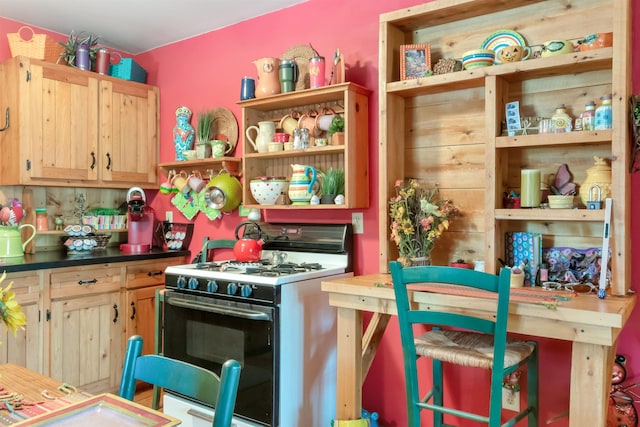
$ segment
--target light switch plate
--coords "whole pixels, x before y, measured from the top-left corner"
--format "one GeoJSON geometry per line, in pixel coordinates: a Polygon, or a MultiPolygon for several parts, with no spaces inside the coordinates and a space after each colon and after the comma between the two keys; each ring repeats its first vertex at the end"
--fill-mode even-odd
{"type": "Polygon", "coordinates": [[[363,234],[364,230],[363,221],[363,213],[361,212],[354,212],[353,211],[352,216],[353,234],[363,234]]]}
{"type": "Polygon", "coordinates": [[[503,409],[512,410],[510,411],[520,412],[520,391],[513,391],[509,388],[503,387],[502,390],[502,405],[503,409]]]}

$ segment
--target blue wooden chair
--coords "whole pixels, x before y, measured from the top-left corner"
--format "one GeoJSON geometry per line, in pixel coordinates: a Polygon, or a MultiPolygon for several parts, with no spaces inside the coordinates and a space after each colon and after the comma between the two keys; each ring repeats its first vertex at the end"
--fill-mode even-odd
{"type": "Polygon", "coordinates": [[[208,370],[188,363],[172,359],[159,355],[142,355],[143,340],[141,336],[135,335],[128,340],[119,392],[120,396],[129,400],[134,400],[137,379],[198,400],[214,407],[215,411],[212,427],[230,427],[235,405],[241,368],[239,362],[234,360],[229,360],[224,363],[220,377],[208,370]]]}
{"type": "MultiPolygon", "coordinates": [[[[391,262],[390,265],[396,300],[404,360],[409,427],[420,427],[420,412],[425,409],[433,411],[433,425],[437,427],[443,426],[444,413],[484,423],[490,427],[511,426],[527,416],[529,427],[538,427],[538,360],[536,343],[529,341],[516,341],[507,339],[507,327],[510,287],[510,270],[504,269],[497,275],[458,268],[433,266],[403,268],[399,262],[391,262]],[[418,288],[420,283],[436,283],[460,285],[473,290],[483,290],[497,294],[497,310],[494,318],[481,318],[467,314],[463,308],[458,312],[442,311],[436,306],[417,308],[416,304],[410,301],[407,285],[413,285],[410,290],[418,288]],[[489,369],[491,373],[489,416],[444,406],[443,395],[443,363],[447,363],[489,369]],[[527,365],[527,406],[501,425],[503,378],[519,369],[523,365],[527,365]],[[432,389],[421,399],[418,389],[417,360],[421,356],[432,360],[432,389]],[[434,328],[417,337],[413,336],[415,324],[429,325],[434,328]]],[[[482,393],[481,389],[474,385],[470,392],[482,393]]]]}

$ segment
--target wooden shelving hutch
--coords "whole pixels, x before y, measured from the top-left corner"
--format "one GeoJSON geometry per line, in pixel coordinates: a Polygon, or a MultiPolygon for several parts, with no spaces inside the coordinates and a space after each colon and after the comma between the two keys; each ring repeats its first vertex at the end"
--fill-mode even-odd
{"type": "Polygon", "coordinates": [[[369,207],[368,128],[368,104],[369,90],[356,84],[348,82],[313,89],[309,89],[238,102],[242,109],[241,137],[243,142],[243,205],[250,208],[275,209],[330,209],[365,208],[369,207]],[[245,132],[249,126],[256,125],[260,121],[273,121],[277,125],[282,117],[294,111],[303,112],[311,109],[320,112],[324,107],[328,107],[345,117],[345,140],[344,145],[313,146],[306,149],[264,153],[257,153],[247,140],[245,132]],[[291,164],[301,164],[314,166],[318,170],[326,170],[330,168],[342,168],[345,172],[345,203],[341,205],[329,204],[293,206],[291,205],[261,205],[256,202],[250,191],[249,181],[258,176],[284,176],[289,178],[292,172],[291,164]]]}
{"type": "Polygon", "coordinates": [[[519,190],[521,168],[540,168],[544,177],[554,173],[562,163],[568,164],[575,183],[583,183],[594,156],[606,157],[611,161],[613,210],[612,225],[611,293],[624,296],[630,288],[630,204],[628,102],[631,93],[630,72],[630,0],[575,0],[570,3],[560,0],[438,0],[421,5],[384,14],[380,17],[380,109],[379,134],[381,151],[379,159],[380,270],[388,272],[388,262],[397,257],[397,250],[389,238],[388,200],[394,193],[394,181],[406,177],[418,177],[441,188],[441,196],[453,199],[462,212],[438,244],[433,257],[434,263],[444,265],[457,258],[485,261],[486,271],[496,271],[504,254],[504,233],[508,231],[542,232],[544,247],[601,247],[604,211],[532,209],[502,209],[502,196],[505,191],[519,190]],[[516,30],[534,50],[548,40],[578,40],[591,33],[613,33],[613,47],[541,58],[403,81],[399,79],[400,44],[430,44],[432,65],[442,58],[461,58],[464,52],[479,48],[488,35],[501,30],[516,30]],[[518,101],[523,116],[550,117],[556,105],[564,103],[573,117],[577,117],[589,100],[600,104],[600,96],[613,94],[613,130],[501,137],[506,102],[518,101]]]}

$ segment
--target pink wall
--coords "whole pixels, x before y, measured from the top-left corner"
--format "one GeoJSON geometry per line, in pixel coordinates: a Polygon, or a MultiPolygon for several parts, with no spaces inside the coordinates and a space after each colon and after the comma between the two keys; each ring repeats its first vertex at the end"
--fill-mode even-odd
{"type": "MultiPolygon", "coordinates": [[[[232,110],[240,122],[241,112],[237,105],[241,76],[257,76],[252,60],[266,56],[279,56],[292,45],[311,43],[322,55],[330,57],[338,46],[348,63],[347,79],[372,89],[370,104],[370,208],[364,210],[365,235],[356,235],[356,274],[376,273],[378,249],[377,229],[378,215],[377,207],[378,59],[378,19],[380,13],[423,3],[419,0],[389,0],[381,3],[364,0],[310,0],[303,4],[181,42],[166,46],[138,56],[136,60],[149,71],[149,82],[161,87],[161,161],[173,160],[172,132],[175,108],[183,104],[195,111],[216,107],[226,107],[232,110]]],[[[380,412],[385,425],[400,427],[406,425],[402,363],[397,324],[391,321],[364,386],[363,397],[365,408],[380,412]]],[[[559,341],[541,339],[541,423],[568,408],[570,345],[559,341]]],[[[629,379],[637,381],[640,376],[640,358],[632,356],[640,353],[640,328],[636,327],[640,319],[637,310],[620,337],[619,351],[629,357],[629,379]]],[[[230,238],[240,219],[234,213],[212,222],[201,215],[195,218],[196,230],[191,250],[195,253],[203,236],[230,238]]],[[[278,212],[267,212],[263,219],[269,221],[350,221],[351,212],[278,212]]],[[[478,398],[477,394],[469,393],[470,387],[477,380],[485,381],[487,377],[470,372],[465,380],[457,385],[456,392],[466,403],[478,398]]],[[[640,235],[638,221],[639,197],[632,199],[632,240],[636,241],[640,235]]],[[[160,195],[150,195],[156,212],[173,210],[167,197],[160,195]]],[[[0,33],[15,32],[20,24],[0,18],[0,33]]],[[[636,93],[640,85],[640,55],[635,55],[633,65],[636,93]]],[[[0,36],[0,61],[10,57],[6,38],[0,36]]],[[[640,173],[632,176],[632,195],[640,189],[640,173]]],[[[633,17],[635,28],[640,28],[640,13],[636,10],[633,17]]],[[[637,246],[631,265],[640,265],[637,246]]],[[[633,287],[638,289],[638,273],[633,271],[633,287]]],[[[567,425],[566,418],[551,425],[561,427],[567,425]]],[[[634,45],[638,46],[638,31],[633,32],[634,45]]],[[[235,156],[242,155],[237,148],[235,156]]],[[[181,215],[175,212],[177,221],[181,215]]]]}

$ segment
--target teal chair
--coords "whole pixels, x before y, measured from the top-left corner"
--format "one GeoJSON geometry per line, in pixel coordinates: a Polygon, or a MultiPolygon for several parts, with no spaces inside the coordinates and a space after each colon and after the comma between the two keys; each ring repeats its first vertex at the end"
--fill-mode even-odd
{"type": "Polygon", "coordinates": [[[207,262],[207,254],[210,249],[227,248],[233,248],[237,240],[229,239],[216,239],[212,240],[207,237],[206,236],[203,240],[202,248],[199,259],[196,261],[202,263],[207,262]]]}
{"type": "Polygon", "coordinates": [[[119,392],[119,396],[129,400],[134,400],[137,379],[198,400],[214,407],[215,411],[212,427],[230,427],[235,405],[241,369],[239,362],[234,360],[227,360],[223,365],[220,377],[208,370],[188,363],[172,359],[159,355],[142,355],[143,340],[141,336],[135,335],[128,340],[119,392]]]}
{"type": "MultiPolygon", "coordinates": [[[[390,266],[397,307],[403,354],[408,412],[408,427],[420,427],[420,412],[425,409],[433,411],[433,426],[438,427],[444,426],[444,413],[484,423],[490,427],[511,426],[528,416],[528,427],[538,427],[538,360],[536,343],[531,341],[517,341],[507,339],[507,327],[510,287],[510,270],[503,269],[496,275],[459,268],[433,266],[404,268],[399,262],[391,262],[390,266]],[[409,300],[407,285],[412,285],[410,291],[420,287],[419,283],[437,283],[461,285],[472,290],[483,290],[497,294],[497,310],[494,318],[481,318],[465,314],[463,307],[459,312],[441,311],[438,306],[425,307],[421,310],[409,300]],[[444,406],[443,395],[443,363],[447,363],[489,369],[491,373],[490,404],[488,415],[482,415],[444,406]],[[501,424],[503,378],[525,365],[527,366],[527,404],[525,408],[508,419],[505,423],[501,424]],[[421,398],[419,394],[417,361],[421,356],[432,360],[432,388],[421,398]],[[415,324],[433,326],[431,330],[417,337],[413,336],[415,324]]],[[[475,383],[467,392],[484,393],[475,383]]]]}

